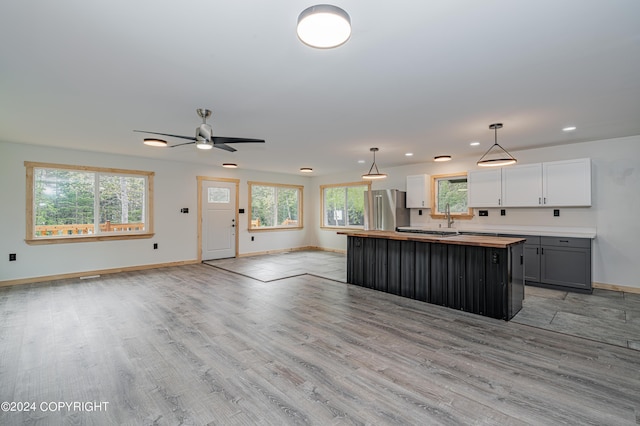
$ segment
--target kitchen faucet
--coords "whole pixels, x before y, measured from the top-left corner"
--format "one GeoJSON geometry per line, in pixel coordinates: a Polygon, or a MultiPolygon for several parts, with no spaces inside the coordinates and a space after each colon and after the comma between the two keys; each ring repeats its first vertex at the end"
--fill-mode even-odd
{"type": "Polygon", "coordinates": [[[447,228],[451,228],[454,221],[451,216],[450,207],[449,203],[447,203],[445,207],[445,216],[447,220],[447,228]]]}

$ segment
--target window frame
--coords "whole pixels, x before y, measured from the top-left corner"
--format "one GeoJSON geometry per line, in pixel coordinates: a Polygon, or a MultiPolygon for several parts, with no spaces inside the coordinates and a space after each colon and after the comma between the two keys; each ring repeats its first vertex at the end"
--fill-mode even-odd
{"type": "MultiPolygon", "coordinates": [[[[438,212],[437,207],[437,181],[446,178],[466,178],[468,183],[468,176],[466,170],[465,172],[451,173],[447,174],[431,175],[430,208],[430,217],[434,219],[445,219],[446,215],[438,212]]],[[[450,216],[457,219],[468,220],[472,219],[474,217],[473,208],[468,206],[468,194],[467,197],[467,212],[452,212],[450,216]]]]}
{"type": "Polygon", "coordinates": [[[154,236],[153,190],[154,186],[153,180],[155,172],[146,171],[99,167],[25,161],[24,165],[26,169],[26,206],[25,210],[26,224],[26,231],[25,242],[30,245],[38,245],[68,243],[140,239],[148,239],[154,236]],[[57,169],[117,176],[146,176],[145,230],[137,232],[131,231],[116,233],[61,235],[42,237],[36,237],[34,211],[35,196],[34,192],[35,184],[35,178],[34,169],[44,169],[57,169]]]}
{"type": "Polygon", "coordinates": [[[346,229],[350,229],[359,230],[364,229],[364,225],[362,226],[349,226],[327,225],[325,223],[325,209],[324,190],[328,188],[344,187],[345,189],[349,187],[361,186],[365,186],[367,191],[371,191],[372,182],[368,181],[361,181],[357,182],[342,183],[321,185],[320,186],[320,228],[329,230],[336,229],[342,230],[346,229]]]}
{"type": "Polygon", "coordinates": [[[253,181],[248,181],[248,199],[249,211],[247,228],[248,232],[264,232],[290,230],[299,230],[303,228],[303,193],[304,186],[300,185],[286,184],[263,182],[253,181]],[[254,227],[252,223],[253,204],[252,203],[252,190],[253,186],[259,186],[272,187],[276,188],[276,202],[277,200],[277,188],[294,189],[298,191],[298,224],[294,226],[290,226],[278,225],[266,227],[254,227]]]}

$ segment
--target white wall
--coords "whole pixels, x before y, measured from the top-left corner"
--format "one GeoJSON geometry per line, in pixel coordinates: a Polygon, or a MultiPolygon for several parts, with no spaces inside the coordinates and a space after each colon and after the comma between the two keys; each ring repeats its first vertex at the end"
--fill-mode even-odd
{"type": "MultiPolygon", "coordinates": [[[[593,227],[597,229],[597,237],[593,242],[593,282],[640,288],[640,263],[638,243],[640,235],[640,141],[640,136],[612,139],[512,152],[521,164],[590,157],[592,161],[592,208],[561,208],[559,217],[553,217],[553,208],[508,208],[505,216],[500,216],[499,209],[489,209],[489,217],[476,216],[464,224],[548,226],[569,227],[593,227]]],[[[389,178],[374,183],[374,189],[395,189],[406,190],[406,176],[414,174],[444,174],[477,169],[474,159],[453,160],[447,163],[430,163],[392,168],[385,168],[381,171],[388,174],[389,178]]],[[[319,246],[339,250],[346,250],[346,238],[329,230],[318,230],[317,241],[319,246]]],[[[319,184],[359,181],[363,169],[339,175],[315,178],[312,190],[318,191],[319,184]]],[[[423,209],[423,216],[418,216],[418,209],[411,209],[411,226],[422,226],[445,222],[441,220],[432,220],[429,215],[430,209],[423,209]]]]}
{"type": "MultiPolygon", "coordinates": [[[[192,260],[197,258],[197,176],[240,178],[240,207],[247,212],[239,218],[239,252],[243,254],[300,247],[315,246],[337,250],[346,250],[346,237],[337,235],[335,230],[319,230],[320,214],[319,185],[359,181],[364,170],[356,167],[353,171],[337,175],[314,177],[226,169],[201,165],[33,146],[0,142],[0,236],[0,281],[104,269],[192,260]],[[32,246],[25,244],[25,176],[24,161],[46,162],[155,171],[155,226],[156,236],[152,239],[32,246]],[[304,229],[300,231],[249,233],[247,229],[248,214],[248,180],[304,185],[304,229]],[[17,262],[8,262],[8,253],[18,253],[17,262]],[[186,215],[179,212],[182,207],[188,207],[191,213],[186,215]],[[152,242],[158,242],[160,249],[152,250],[152,242]],[[249,241],[252,234],[256,241],[249,241]]],[[[580,226],[597,228],[598,235],[593,244],[593,278],[595,282],[640,288],[640,264],[637,245],[640,234],[640,219],[636,218],[640,210],[640,136],[629,137],[514,152],[520,164],[586,157],[592,158],[593,204],[591,208],[561,208],[561,217],[553,217],[551,208],[507,209],[507,216],[501,217],[498,209],[489,209],[489,217],[475,217],[468,223],[496,225],[580,226]]],[[[405,175],[425,173],[430,174],[452,173],[476,168],[475,159],[455,160],[448,163],[426,163],[380,170],[389,174],[389,179],[373,182],[373,189],[392,188],[406,190],[405,175]]],[[[412,225],[422,225],[430,222],[427,209],[421,217],[412,209],[412,225]]]]}
{"type": "Polygon", "coordinates": [[[0,254],[0,281],[13,280],[115,268],[197,260],[197,176],[219,177],[240,179],[239,192],[239,207],[244,208],[246,213],[239,216],[239,254],[310,246],[314,244],[313,224],[305,224],[304,230],[293,230],[247,233],[249,211],[247,180],[304,185],[304,211],[312,210],[313,201],[307,195],[310,178],[283,174],[227,169],[202,165],[79,151],[0,142],[0,236],[0,254]],[[24,161],[42,162],[151,171],[155,172],[154,183],[154,220],[155,236],[151,239],[127,240],[41,245],[27,245],[24,241],[26,232],[25,215],[25,172],[24,161]],[[17,253],[17,261],[8,262],[8,253],[17,253]],[[189,207],[190,214],[179,213],[182,207],[189,207]],[[158,243],[159,248],[154,251],[152,243],[158,243]],[[250,241],[251,235],[255,236],[255,241],[250,241]]]}

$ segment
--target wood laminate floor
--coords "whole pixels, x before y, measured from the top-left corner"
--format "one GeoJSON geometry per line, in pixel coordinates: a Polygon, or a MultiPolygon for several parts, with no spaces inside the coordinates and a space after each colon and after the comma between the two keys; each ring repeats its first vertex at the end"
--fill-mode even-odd
{"type": "MultiPolygon", "coordinates": [[[[625,292],[595,289],[591,295],[530,286],[526,286],[523,308],[511,321],[561,333],[640,350],[640,295],[625,292]]],[[[320,251],[295,251],[285,253],[207,261],[209,265],[248,276],[263,281],[270,281],[295,276],[306,273],[346,283],[346,255],[320,251]]]]}
{"type": "Polygon", "coordinates": [[[202,264],[109,275],[93,280],[73,280],[0,288],[0,401],[34,402],[37,410],[26,412],[0,412],[0,425],[53,424],[283,425],[288,424],[500,424],[572,424],[631,425],[640,423],[640,359],[638,351],[519,324],[472,315],[307,274],[266,282],[202,264]],[[52,410],[48,402],[108,402],[103,412],[62,408],[52,410]]]}

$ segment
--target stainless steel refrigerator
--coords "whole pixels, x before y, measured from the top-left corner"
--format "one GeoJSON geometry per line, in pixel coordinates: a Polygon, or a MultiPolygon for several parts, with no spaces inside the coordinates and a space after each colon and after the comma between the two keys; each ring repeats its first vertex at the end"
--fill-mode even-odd
{"type": "Polygon", "coordinates": [[[406,208],[406,192],[398,190],[375,190],[371,191],[365,191],[364,195],[365,199],[364,205],[365,209],[364,222],[364,230],[380,230],[395,231],[397,227],[410,225],[410,216],[409,209],[406,208]]]}

